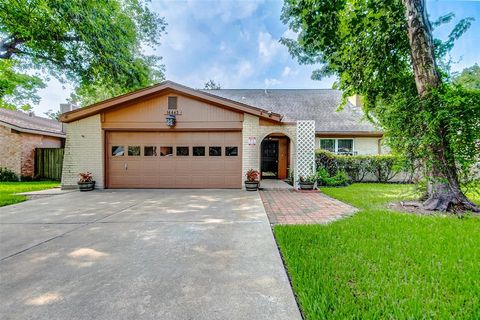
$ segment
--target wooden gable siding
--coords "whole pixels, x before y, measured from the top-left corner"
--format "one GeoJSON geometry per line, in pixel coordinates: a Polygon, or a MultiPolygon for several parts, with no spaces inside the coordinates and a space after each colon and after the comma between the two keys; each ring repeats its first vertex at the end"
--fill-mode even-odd
{"type": "Polygon", "coordinates": [[[120,106],[105,112],[102,116],[102,128],[112,130],[124,130],[128,129],[149,130],[167,130],[172,131],[199,130],[242,130],[243,113],[229,110],[201,101],[177,94],[166,94],[164,95],[142,100],[132,104],[120,106]],[[177,109],[179,114],[176,115],[176,125],[173,129],[166,125],[166,120],[169,96],[174,96],[178,97],[177,109]]]}

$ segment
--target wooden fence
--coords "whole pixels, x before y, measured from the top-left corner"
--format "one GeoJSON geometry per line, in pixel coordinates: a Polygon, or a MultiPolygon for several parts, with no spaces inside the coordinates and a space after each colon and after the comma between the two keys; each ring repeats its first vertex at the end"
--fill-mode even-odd
{"type": "Polygon", "coordinates": [[[42,179],[61,180],[64,152],[64,148],[35,148],[35,176],[42,179]]]}

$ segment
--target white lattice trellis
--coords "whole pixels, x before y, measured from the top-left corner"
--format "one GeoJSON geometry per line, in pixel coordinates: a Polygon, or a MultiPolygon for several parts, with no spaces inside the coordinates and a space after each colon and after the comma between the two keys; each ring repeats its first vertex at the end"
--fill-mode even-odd
{"type": "Polygon", "coordinates": [[[297,143],[296,153],[295,172],[295,187],[298,188],[298,184],[300,176],[307,176],[315,172],[315,121],[311,120],[303,120],[301,121],[297,121],[297,133],[296,137],[297,143]]]}

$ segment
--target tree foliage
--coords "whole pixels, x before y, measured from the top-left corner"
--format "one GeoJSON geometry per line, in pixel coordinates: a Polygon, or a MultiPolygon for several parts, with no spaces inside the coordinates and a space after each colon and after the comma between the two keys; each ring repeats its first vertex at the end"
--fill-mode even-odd
{"type": "Polygon", "coordinates": [[[464,69],[460,73],[455,75],[453,78],[453,82],[466,88],[474,90],[480,90],[480,65],[476,64],[472,66],[464,69]]]}
{"type": "Polygon", "coordinates": [[[221,84],[214,81],[215,80],[209,79],[204,85],[204,89],[209,90],[217,90],[222,89],[221,84]]]}
{"type": "Polygon", "coordinates": [[[16,100],[31,104],[38,101],[35,92],[50,75],[63,82],[69,81],[75,84],[79,97],[93,100],[97,90],[104,92],[108,97],[148,85],[163,78],[163,68],[158,57],[143,55],[142,50],[145,46],[156,46],[166,26],[165,20],[149,10],[146,1],[140,0],[71,1],[65,0],[56,1],[50,0],[5,0],[0,2],[0,59],[2,71],[2,80],[0,91],[0,100],[9,103],[10,107],[19,105],[16,100]],[[3,72],[6,68],[14,77],[7,77],[3,72]],[[35,76],[25,75],[32,70],[36,72],[35,76]]]}
{"type": "Polygon", "coordinates": [[[13,109],[20,109],[26,111],[31,110],[31,103],[38,103],[40,99],[37,94],[37,90],[45,87],[43,81],[37,76],[31,75],[21,72],[15,71],[14,68],[16,61],[0,60],[0,108],[13,109]]]}
{"type": "MultiPolygon", "coordinates": [[[[412,58],[414,51],[409,41],[405,4],[400,0],[343,0],[325,1],[285,0],[282,15],[283,22],[298,34],[296,39],[282,38],[281,42],[287,46],[291,54],[304,64],[321,64],[321,68],[312,74],[312,78],[317,79],[332,75],[337,76],[336,86],[344,92],[344,98],[356,94],[363,95],[364,109],[371,120],[379,123],[384,129],[386,139],[396,152],[402,154],[404,158],[423,162],[430,180],[448,179],[450,184],[458,183],[457,175],[467,177],[472,166],[478,160],[480,133],[480,92],[468,89],[461,86],[448,84],[448,69],[449,62],[444,58],[455,42],[470,26],[472,19],[467,17],[456,24],[446,40],[433,39],[435,57],[439,65],[440,84],[429,88],[426,95],[420,95],[417,86],[412,58]]],[[[452,21],[453,14],[447,14],[432,23],[434,27],[452,21]]]]}

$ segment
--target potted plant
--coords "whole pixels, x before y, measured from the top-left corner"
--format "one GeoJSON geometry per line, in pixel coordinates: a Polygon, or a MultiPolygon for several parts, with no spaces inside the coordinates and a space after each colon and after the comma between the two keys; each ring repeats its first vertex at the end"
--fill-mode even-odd
{"type": "Polygon", "coordinates": [[[247,171],[246,176],[245,186],[247,191],[254,191],[258,190],[259,185],[259,181],[258,179],[260,175],[259,171],[252,169],[251,169],[247,171]]]}
{"type": "Polygon", "coordinates": [[[299,185],[300,183],[300,189],[303,190],[314,190],[314,186],[317,178],[316,175],[312,175],[314,174],[306,176],[302,176],[301,175],[299,185]]]}
{"type": "Polygon", "coordinates": [[[80,191],[90,191],[94,189],[95,185],[95,181],[94,181],[91,173],[90,172],[86,172],[82,173],[78,173],[79,179],[77,183],[80,191]]]}

